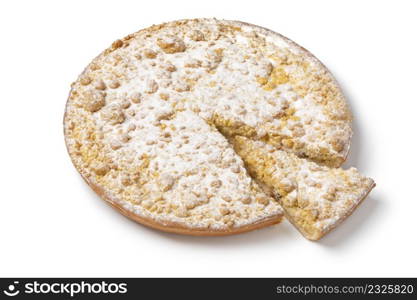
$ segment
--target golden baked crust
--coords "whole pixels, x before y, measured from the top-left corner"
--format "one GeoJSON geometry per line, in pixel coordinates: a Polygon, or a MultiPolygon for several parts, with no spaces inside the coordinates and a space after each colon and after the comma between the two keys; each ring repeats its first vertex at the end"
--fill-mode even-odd
{"type": "Polygon", "coordinates": [[[349,148],[351,135],[351,116],[345,100],[333,77],[321,63],[304,49],[280,35],[259,27],[241,22],[210,19],[197,19],[177,21],[153,26],[116,41],[90,64],[73,85],[67,104],[64,122],[66,144],[74,165],[88,183],[106,200],[124,214],[138,222],[162,230],[179,233],[217,235],[242,232],[279,222],[282,216],[281,206],[248,175],[242,160],[233,150],[227,140],[238,134],[264,143],[329,166],[339,166],[345,159],[349,148]]]}
{"type": "Polygon", "coordinates": [[[87,184],[101,197],[111,206],[128,218],[140,224],[159,230],[166,232],[188,235],[201,236],[222,236],[239,234],[262,228],[268,226],[278,224],[282,221],[283,214],[277,214],[270,217],[267,217],[260,220],[244,226],[224,229],[213,229],[209,230],[203,229],[192,229],[188,226],[186,226],[182,223],[167,221],[161,222],[157,222],[151,218],[142,217],[125,208],[121,205],[114,201],[107,195],[103,189],[86,180],[87,184]]]}

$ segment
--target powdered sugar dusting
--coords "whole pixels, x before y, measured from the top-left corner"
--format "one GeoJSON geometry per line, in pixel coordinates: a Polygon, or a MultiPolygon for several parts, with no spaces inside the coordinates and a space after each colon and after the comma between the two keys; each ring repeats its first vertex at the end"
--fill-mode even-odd
{"type": "Polygon", "coordinates": [[[83,176],[106,190],[113,200],[138,215],[160,221],[171,221],[181,223],[191,228],[223,229],[244,226],[272,216],[280,216],[282,211],[277,201],[265,193],[247,173],[243,161],[233,150],[226,139],[215,127],[219,127],[254,138],[264,138],[272,145],[293,153],[336,165],[345,157],[351,133],[349,114],[342,95],[330,76],[317,61],[283,38],[256,27],[235,22],[202,19],[180,21],[152,27],[115,42],[112,46],[94,60],[75,83],[68,102],[65,123],[67,144],[74,163],[83,176]]]}

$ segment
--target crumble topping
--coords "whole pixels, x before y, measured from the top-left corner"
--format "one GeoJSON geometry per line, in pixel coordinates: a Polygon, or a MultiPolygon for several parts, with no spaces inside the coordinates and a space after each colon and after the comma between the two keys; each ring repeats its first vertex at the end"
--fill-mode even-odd
{"type": "MultiPolygon", "coordinates": [[[[263,142],[261,147],[271,147],[294,157],[304,157],[328,166],[339,166],[346,158],[351,136],[351,116],[341,92],[331,75],[315,58],[289,40],[258,27],[237,22],[211,19],[195,19],[156,25],[116,41],[92,62],[73,85],[67,105],[65,124],[66,140],[69,152],[76,167],[85,178],[103,188],[111,199],[136,214],[159,222],[170,221],[180,223],[192,228],[224,229],[244,226],[272,216],[280,216],[283,210],[277,200],[249,176],[242,159],[233,149],[229,142],[236,135],[263,142]]],[[[283,191],[292,190],[293,180],[287,178],[281,183],[283,191]]]]}

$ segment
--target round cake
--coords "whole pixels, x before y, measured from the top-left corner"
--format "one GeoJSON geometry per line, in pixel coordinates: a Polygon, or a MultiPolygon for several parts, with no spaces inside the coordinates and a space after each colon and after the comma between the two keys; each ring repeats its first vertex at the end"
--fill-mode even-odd
{"type": "Polygon", "coordinates": [[[146,28],[117,41],[92,61],[72,85],[64,119],[65,141],[73,163],[86,182],[106,201],[126,216],[144,225],[170,232],[198,235],[223,235],[243,232],[280,222],[283,212],[278,195],[247,171],[244,158],[235,151],[232,140],[237,136],[263,144],[316,164],[332,168],[340,166],[347,156],[352,133],[350,112],[341,91],[332,75],[313,55],[285,37],[266,29],[242,22],[211,19],[194,19],[175,21],[146,28]]]}

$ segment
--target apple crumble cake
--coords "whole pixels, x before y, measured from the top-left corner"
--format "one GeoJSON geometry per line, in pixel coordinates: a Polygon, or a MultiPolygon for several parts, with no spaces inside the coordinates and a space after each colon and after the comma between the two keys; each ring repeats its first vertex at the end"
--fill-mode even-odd
{"type": "Polygon", "coordinates": [[[351,114],[341,91],[331,73],[309,52],[281,35],[257,26],[240,22],[211,19],[195,19],[177,21],[152,26],[118,40],[92,61],[72,85],[64,118],[65,141],[73,163],[84,179],[102,198],[129,218],[148,226],[170,232],[199,235],[223,235],[244,232],[280,222],[284,214],[308,239],[318,239],[348,215],[373,187],[373,181],[357,173],[356,169],[344,170],[338,168],[346,159],[352,133],[351,114]]]}

